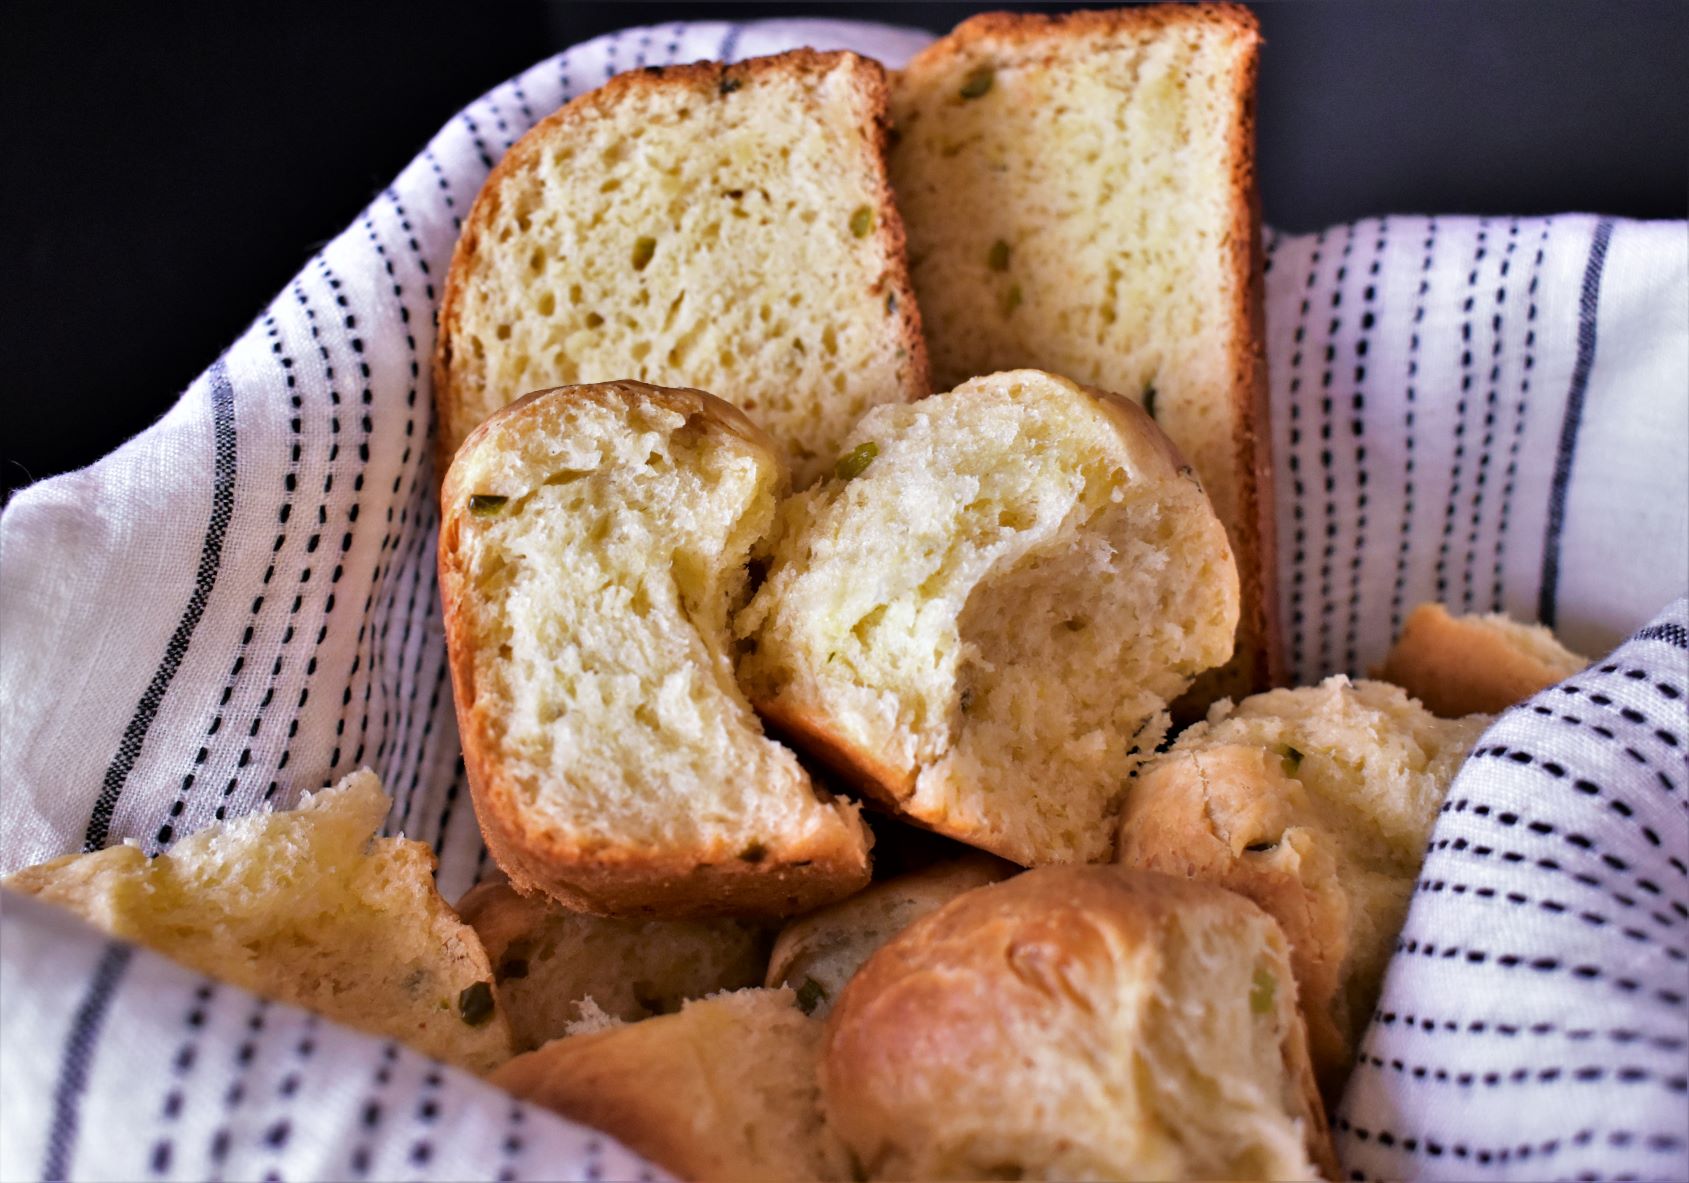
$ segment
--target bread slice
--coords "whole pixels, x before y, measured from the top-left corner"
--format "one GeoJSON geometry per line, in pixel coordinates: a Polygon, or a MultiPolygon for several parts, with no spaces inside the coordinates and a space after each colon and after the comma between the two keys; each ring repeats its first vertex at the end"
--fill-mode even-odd
{"type": "Polygon", "coordinates": [[[564,909],[539,896],[521,896],[506,882],[477,884],[459,903],[460,916],[473,927],[486,949],[519,1052],[530,1050],[562,1035],[589,1012],[628,1022],[675,1011],[688,999],[762,983],[769,946],[767,930],[740,920],[629,920],[598,917],[564,909]]]}
{"type": "Polygon", "coordinates": [[[517,401],[476,430],[460,451],[443,484],[439,560],[447,642],[466,769],[487,848],[519,892],[543,892],[569,907],[603,914],[684,916],[797,913],[848,894],[868,881],[868,836],[854,805],[822,798],[791,752],[767,739],[734,679],[730,616],[745,598],[748,556],[772,525],[786,475],[770,440],[741,413],[710,394],[623,382],[539,392],[517,401]]]}
{"type": "Polygon", "coordinates": [[[771,987],[788,986],[795,990],[801,1006],[812,1015],[823,1018],[852,976],[876,949],[916,920],[963,893],[1005,879],[1019,868],[986,854],[974,852],[959,858],[875,883],[847,899],[788,922],[778,936],[767,965],[765,984],[771,987]]]}
{"type": "Polygon", "coordinates": [[[907,275],[902,224],[889,189],[884,156],[887,87],[879,64],[851,53],[799,50],[731,65],[712,63],[633,70],[570,103],[522,137],[490,175],[464,224],[445,287],[434,369],[442,469],[473,427],[521,393],[548,386],[625,379],[707,388],[749,413],[775,438],[801,485],[829,461],[848,427],[872,404],[921,396],[930,390],[919,318],[907,275]]]}
{"type": "Polygon", "coordinates": [[[1122,820],[1119,860],[1125,865],[1208,880],[1245,895],[1275,916],[1289,939],[1315,1066],[1327,1098],[1336,1101],[1375,1003],[1434,822],[1448,785],[1489,719],[1438,720],[1395,686],[1336,676],[1316,687],[1278,690],[1214,708],[1207,722],[1187,728],[1170,750],[1149,763],[1135,784],[1122,820]]]}
{"type": "Polygon", "coordinates": [[[374,774],[365,769],[303,800],[294,810],[255,814],[200,830],[150,860],[133,844],[67,857],[14,873],[3,886],[64,906],[111,934],[152,948],[189,967],[265,996],[316,1011],[347,1026],[394,1038],[440,1060],[484,1074],[513,1055],[511,1031],[495,990],[488,958],[473,930],[462,923],[434,888],[434,852],[421,842],[375,836],[391,805],[374,774]]]}
{"type": "Polygon", "coordinates": [[[1254,162],[1254,88],[1260,39],[1254,17],[1241,5],[1163,5],[1056,15],[995,13],[974,17],[915,57],[894,85],[893,183],[908,229],[911,263],[938,389],[995,370],[1035,366],[1138,399],[1194,466],[1230,536],[1243,588],[1236,656],[1221,674],[1204,678],[1192,694],[1203,701],[1262,688],[1279,678],[1269,424],[1262,319],[1262,275],[1254,162]]]}
{"type": "Polygon", "coordinates": [[[608,1133],[674,1175],[691,1183],[794,1183],[805,1180],[844,1180],[853,1177],[844,1148],[822,1123],[816,1074],[821,1025],[798,1010],[792,991],[752,989],[687,1003],[679,1013],[561,1039],[511,1061],[492,1077],[492,1082],[517,1096],[608,1133]]]}
{"type": "Polygon", "coordinates": [[[820,1074],[825,1115],[872,1179],[930,1180],[1029,1179],[1193,1180],[1278,1180],[1338,1177],[1321,1104],[1313,1083],[1284,936],[1269,915],[1246,900],[1216,887],[1113,867],[1042,868],[963,895],[909,927],[879,950],[848,985],[826,1023],[820,1074]]]}
{"type": "Polygon", "coordinates": [[[1590,661],[1564,648],[1546,627],[1518,623],[1501,614],[1451,616],[1442,604],[1427,603],[1416,606],[1375,676],[1400,686],[1434,713],[1449,718],[1475,713],[1495,714],[1583,670],[1590,661]]]}
{"type": "Polygon", "coordinates": [[[850,783],[909,820],[1023,864],[1106,860],[1112,852],[1114,820],[1129,775],[1164,727],[1164,707],[1200,672],[1229,657],[1237,613],[1237,577],[1225,536],[1197,482],[1166,438],[1134,403],[1038,371],[1016,371],[971,380],[950,393],[871,411],[847,439],[834,478],[787,501],[768,576],[736,627],[754,650],[741,659],[740,676],[759,712],[850,783]]]}

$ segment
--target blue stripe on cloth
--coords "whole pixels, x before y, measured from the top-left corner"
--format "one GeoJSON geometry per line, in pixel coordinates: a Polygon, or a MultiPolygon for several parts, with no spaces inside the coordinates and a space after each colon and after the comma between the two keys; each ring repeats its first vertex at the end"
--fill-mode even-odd
{"type": "Polygon", "coordinates": [[[139,701],[106,773],[84,835],[83,850],[91,852],[105,847],[116,806],[165,695],[182,662],[218,577],[226,533],[233,511],[237,455],[234,397],[224,358],[219,358],[207,373],[213,407],[214,481],[211,512],[202,544],[195,585],[181,617],[166,646],[164,657],[139,701]]]}
{"type": "Polygon", "coordinates": [[[53,1093],[52,1112],[42,1173],[43,1180],[61,1180],[69,1178],[79,1123],[79,1105],[87,1086],[89,1069],[112,998],[133,954],[133,946],[109,941],[95,967],[82,1001],[75,1012],[62,1052],[58,1081],[53,1093]]]}
{"type": "Polygon", "coordinates": [[[1566,499],[1589,378],[1597,346],[1597,320],[1600,286],[1614,221],[1611,217],[1601,219],[1594,232],[1581,288],[1576,359],[1564,414],[1549,503],[1549,512],[1544,544],[1542,574],[1539,586],[1538,620],[1552,629],[1556,623],[1561,542],[1564,527],[1566,499]]]}

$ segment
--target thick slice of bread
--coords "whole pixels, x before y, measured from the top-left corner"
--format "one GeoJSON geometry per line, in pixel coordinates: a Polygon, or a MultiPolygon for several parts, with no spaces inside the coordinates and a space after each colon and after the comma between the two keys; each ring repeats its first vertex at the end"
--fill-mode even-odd
{"type": "Polygon", "coordinates": [[[1375,1001],[1444,792],[1488,719],[1438,720],[1396,687],[1376,682],[1351,683],[1339,674],[1316,687],[1274,691],[1213,709],[1207,722],[1187,728],[1170,750],[1149,763],[1135,783],[1123,817],[1119,860],[1125,865],[1210,880],[1251,898],[1278,919],[1289,938],[1316,1069],[1327,1098],[1336,1099],[1375,1001]]]}
{"type": "Polygon", "coordinates": [[[735,681],[729,618],[745,597],[748,557],[772,524],[786,475],[772,444],[744,415],[712,395],[629,382],[536,392],[494,416],[467,440],[444,481],[439,559],[448,648],[466,768],[487,847],[519,891],[544,893],[577,910],[630,915],[791,914],[842,897],[867,883],[869,838],[854,805],[823,799],[790,752],[767,739],[735,681]]]}
{"type": "Polygon", "coordinates": [[[562,1035],[589,1014],[629,1021],[677,1011],[685,1000],[762,983],[770,940],[762,927],[732,919],[688,921],[612,919],[566,910],[539,896],[521,896],[506,883],[482,883],[459,901],[458,912],[476,931],[489,956],[518,1051],[528,1051],[562,1035]]]}
{"type": "Polygon", "coordinates": [[[391,804],[375,776],[365,769],[302,801],[291,811],[255,814],[196,832],[150,860],[132,844],[60,859],[12,874],[4,885],[66,907],[112,934],[153,948],[189,967],[268,997],[313,1010],[352,1027],[399,1040],[443,1061],[486,1073],[512,1055],[511,1031],[497,999],[488,958],[473,930],[461,922],[435,889],[433,851],[421,842],[375,836],[391,804]]]}
{"type": "Polygon", "coordinates": [[[1254,169],[1254,85],[1260,37],[1253,16],[1240,5],[1168,5],[1060,15],[994,13],[972,18],[913,59],[894,85],[893,183],[908,228],[911,266],[939,388],[994,370],[1036,366],[1139,399],[1193,464],[1232,540],[1244,594],[1235,660],[1192,691],[1201,700],[1263,688],[1278,676],[1270,441],[1262,321],[1261,263],[1254,169]]]}
{"type": "Polygon", "coordinates": [[[973,379],[950,393],[871,411],[847,439],[835,477],[787,501],[769,575],[736,627],[755,646],[739,666],[746,689],[764,716],[858,788],[920,824],[1023,864],[1107,860],[1113,847],[1113,822],[1131,770],[1160,737],[1166,703],[1230,653],[1237,612],[1237,577],[1225,536],[1202,490],[1167,439],[1135,404],[1036,370],[973,379]]]}
{"type": "Polygon", "coordinates": [[[1518,623],[1501,614],[1451,616],[1442,604],[1427,603],[1416,606],[1375,676],[1404,688],[1435,714],[1451,718],[1474,713],[1495,714],[1583,670],[1590,662],[1563,647],[1546,627],[1518,623]]]}
{"type": "Polygon", "coordinates": [[[799,50],[729,66],[712,63],[631,71],[567,105],[520,139],[490,176],[463,226],[445,289],[434,369],[442,468],[473,427],[523,392],[563,384],[629,379],[709,389],[748,412],[777,440],[801,484],[820,470],[852,423],[872,404],[921,396],[930,390],[918,315],[907,276],[902,224],[890,194],[884,157],[887,87],[879,64],[853,54],[799,50]]]}
{"type": "Polygon", "coordinates": [[[791,1183],[852,1178],[847,1153],[821,1121],[816,1074],[821,1025],[798,1010],[792,991],[752,989],[687,1003],[679,1013],[561,1039],[513,1060],[492,1076],[492,1082],[517,1096],[604,1131],[673,1174],[692,1183],[791,1183]]]}
{"type": "Polygon", "coordinates": [[[1245,899],[1216,887],[1112,867],[1043,868],[963,895],[908,928],[879,950],[850,982],[827,1021],[820,1074],[825,1114],[872,1179],[1287,1180],[1338,1176],[1323,1112],[1313,1081],[1284,937],[1272,918],[1245,899]]]}
{"type": "Polygon", "coordinates": [[[873,884],[852,897],[789,922],[780,932],[767,965],[765,984],[771,987],[786,985],[794,989],[804,1010],[818,1017],[825,1016],[852,976],[875,950],[910,924],[965,892],[1006,878],[1019,868],[991,856],[978,852],[873,884]]]}

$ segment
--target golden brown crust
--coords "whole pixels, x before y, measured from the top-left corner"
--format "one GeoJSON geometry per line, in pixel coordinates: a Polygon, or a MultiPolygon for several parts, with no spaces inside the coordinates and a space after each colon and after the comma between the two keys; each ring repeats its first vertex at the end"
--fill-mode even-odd
{"type": "Polygon", "coordinates": [[[966,891],[1008,878],[1021,870],[1016,865],[976,850],[954,859],[876,883],[851,897],[792,920],[780,930],[768,959],[764,985],[802,987],[805,976],[813,974],[829,1000],[836,998],[849,976],[873,951],[904,927],[966,891]]]}
{"type": "Polygon", "coordinates": [[[1215,883],[1250,899],[1278,921],[1290,943],[1290,958],[1308,1031],[1310,1056],[1325,1096],[1336,1101],[1355,1053],[1332,1013],[1350,956],[1346,898],[1335,853],[1323,836],[1294,824],[1298,813],[1290,801],[1303,790],[1281,770],[1282,757],[1255,746],[1229,745],[1201,751],[1167,753],[1141,775],[1123,813],[1117,862],[1125,866],[1215,883]]]}
{"type": "Polygon", "coordinates": [[[1440,603],[1423,603],[1414,609],[1375,677],[1402,687],[1439,717],[1454,718],[1476,713],[1496,714],[1573,674],[1587,662],[1570,652],[1553,664],[1524,648],[1505,626],[1468,616],[1452,617],[1440,603]]]}
{"type": "Polygon", "coordinates": [[[571,101],[535,125],[508,150],[488,176],[471,207],[453,251],[439,309],[436,347],[432,361],[437,472],[443,477],[457,451],[453,441],[464,440],[476,424],[463,421],[462,400],[452,365],[454,342],[460,327],[464,291],[482,236],[492,224],[504,179],[534,165],[555,139],[568,136],[594,118],[607,116],[624,96],[647,90],[677,86],[720,96],[724,80],[744,81],[779,73],[823,74],[842,63],[849,63],[872,114],[871,148],[877,203],[873,232],[890,264],[877,289],[896,301],[898,343],[907,353],[903,395],[912,400],[930,392],[930,367],[908,265],[905,229],[892,192],[886,160],[889,127],[889,86],[880,63],[848,51],[819,51],[803,48],[732,64],[713,62],[647,67],[618,74],[602,86],[571,101]]]}
{"type": "Polygon", "coordinates": [[[1236,522],[1228,524],[1243,593],[1235,657],[1224,667],[1204,674],[1173,708],[1179,719],[1198,719],[1211,701],[1228,696],[1236,698],[1282,683],[1285,675],[1278,606],[1270,399],[1265,352],[1263,256],[1255,153],[1256,89],[1261,38],[1255,14],[1239,3],[1172,4],[1056,14],[996,12],[972,16],[912,59],[904,71],[918,73],[973,54],[982,43],[1025,48],[1055,40],[1142,33],[1177,27],[1210,26],[1242,37],[1245,46],[1233,83],[1239,113],[1232,141],[1231,228],[1223,248],[1230,254],[1240,303],[1234,314],[1247,331],[1241,348],[1230,357],[1235,414],[1236,522]]]}
{"type": "MultiPolygon", "coordinates": [[[[758,863],[744,860],[741,850],[720,842],[712,849],[679,853],[655,847],[594,848],[525,822],[519,793],[500,761],[494,721],[479,702],[474,679],[473,640],[463,602],[465,580],[457,550],[467,498],[462,467],[453,465],[443,483],[438,562],[450,670],[464,762],[479,825],[490,854],[519,892],[544,894],[573,909],[609,916],[787,915],[825,904],[867,884],[870,874],[867,850],[872,836],[858,823],[855,843],[843,844],[820,838],[773,843],[758,863]]],[[[779,461],[771,440],[737,408],[703,391],[658,387],[638,382],[611,382],[533,392],[502,409],[473,431],[458,454],[468,457],[489,435],[559,399],[583,399],[621,408],[636,400],[668,409],[740,438],[779,461]]]]}
{"type": "Polygon", "coordinates": [[[509,1061],[489,1081],[521,1098],[608,1133],[679,1178],[699,1183],[793,1183],[805,1179],[843,1178],[845,1168],[837,1142],[824,1130],[815,1100],[815,1065],[820,1025],[795,1008],[791,991],[746,990],[691,1002],[681,1012],[589,1034],[571,1035],[509,1061]]]}
{"type": "MultiPolygon", "coordinates": [[[[1050,1082],[1038,1067],[1055,1048],[1120,1038],[1119,1017],[1098,1001],[1133,998],[1159,984],[1161,950],[1174,918],[1196,911],[1220,912],[1230,924],[1262,926],[1254,905],[1211,885],[1109,867],[1051,867],[968,892],[907,928],[876,952],[849,983],[826,1021],[820,1081],[828,1119],[872,1175],[888,1166],[907,1171],[929,1149],[923,1142],[950,1122],[947,1110],[969,1103],[956,1089],[1033,1089],[1050,1082]]],[[[1336,1164],[1291,990],[1273,997],[1282,1028],[1280,1048],[1293,1117],[1303,1120],[1307,1154],[1327,1177],[1336,1178],[1336,1164]]],[[[1039,1178],[1060,1164],[1012,1158],[1009,1164],[1039,1178]]],[[[1073,1149],[1086,1132],[1058,1130],[1046,1141],[1073,1149]]],[[[989,1164],[943,1161],[940,1170],[979,1169],[989,1164]]],[[[1072,1067],[1081,1073],[1099,1058],[1078,1056],[1072,1067]]],[[[1132,1050],[1111,1045],[1105,1064],[1132,1050]]],[[[1275,928],[1264,928],[1273,942],[1283,942],[1275,928]]]]}
{"type": "Polygon", "coordinates": [[[842,735],[825,714],[778,696],[773,699],[753,701],[753,706],[775,734],[818,764],[847,788],[872,803],[895,812],[914,790],[916,769],[897,769],[842,735]]]}

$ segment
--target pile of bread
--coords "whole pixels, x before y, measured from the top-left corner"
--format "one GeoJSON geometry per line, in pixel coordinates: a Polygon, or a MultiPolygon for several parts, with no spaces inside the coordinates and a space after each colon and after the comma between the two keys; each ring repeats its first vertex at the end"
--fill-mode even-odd
{"type": "Polygon", "coordinates": [[[684,1179],[1336,1178],[1326,1119],[1365,1029],[1443,791],[1491,713],[1580,666],[1541,629],[1422,607],[1375,680],[1270,690],[1278,677],[1252,118],[1258,32],[1244,9],[1169,4],[1114,12],[973,18],[890,78],[875,61],[814,51],[626,73],[545,120],[506,154],[466,220],[442,305],[435,375],[443,481],[439,561],[457,714],[478,819],[502,879],[476,886],[453,913],[433,888],[431,852],[402,838],[376,838],[387,800],[368,772],[280,812],[227,823],[150,860],[127,846],[31,868],[8,881],[230,981],[400,1039],[615,1136],[684,1179]]]}

